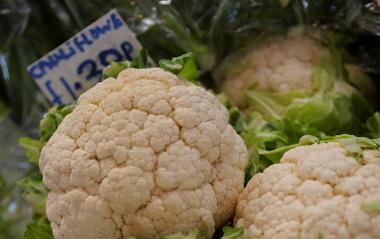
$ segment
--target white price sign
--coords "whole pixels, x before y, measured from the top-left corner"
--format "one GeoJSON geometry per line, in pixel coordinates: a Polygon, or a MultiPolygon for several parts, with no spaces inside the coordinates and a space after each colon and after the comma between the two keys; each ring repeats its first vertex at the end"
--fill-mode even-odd
{"type": "Polygon", "coordinates": [[[102,77],[102,69],[107,66],[110,62],[115,61],[131,60],[140,51],[142,47],[133,33],[119,15],[115,9],[108,13],[78,33],[58,47],[46,55],[29,66],[28,71],[33,78],[52,104],[68,104],[77,99],[79,95],[100,81],[102,77]]]}

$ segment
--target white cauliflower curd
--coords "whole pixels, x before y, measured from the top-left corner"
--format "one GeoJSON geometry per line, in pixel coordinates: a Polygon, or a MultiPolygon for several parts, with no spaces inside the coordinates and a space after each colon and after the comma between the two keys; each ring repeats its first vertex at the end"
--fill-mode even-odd
{"type": "Polygon", "coordinates": [[[246,98],[243,92],[247,89],[253,86],[256,90],[264,91],[285,93],[296,90],[307,91],[311,92],[313,85],[313,71],[321,57],[330,55],[328,49],[319,44],[317,40],[299,33],[297,29],[292,31],[286,36],[280,36],[271,38],[264,41],[257,47],[247,52],[236,56],[236,60],[226,59],[234,64],[224,72],[222,83],[222,90],[233,103],[240,107],[245,107],[247,103],[246,98]]]}
{"type": "Polygon", "coordinates": [[[378,150],[364,149],[361,157],[353,157],[340,142],[330,142],[304,146],[300,146],[285,153],[279,164],[272,165],[252,178],[240,196],[235,217],[235,227],[244,227],[244,238],[277,239],[360,239],[380,239],[380,211],[364,209],[366,204],[380,201],[380,155],[378,150]]]}
{"type": "Polygon", "coordinates": [[[44,183],[50,191],[47,198],[46,209],[47,216],[51,223],[54,237],[69,239],[113,239],[134,236],[138,238],[157,238],[170,234],[180,232],[184,234],[197,231],[200,238],[211,238],[216,228],[221,227],[233,215],[239,193],[243,190],[244,170],[247,158],[247,151],[243,141],[228,123],[228,112],[212,93],[178,78],[172,74],[157,68],[149,69],[135,69],[131,68],[121,72],[116,79],[109,78],[82,94],[73,112],[66,116],[42,151],[39,161],[44,183]]]}

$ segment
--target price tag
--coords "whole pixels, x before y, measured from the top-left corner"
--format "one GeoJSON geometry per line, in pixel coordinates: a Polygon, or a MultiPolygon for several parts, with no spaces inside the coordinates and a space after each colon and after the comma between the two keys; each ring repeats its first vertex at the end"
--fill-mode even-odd
{"type": "Polygon", "coordinates": [[[52,104],[68,104],[77,99],[79,95],[100,81],[102,77],[102,69],[113,61],[117,61],[130,60],[139,53],[142,47],[133,33],[122,19],[116,10],[114,9],[78,33],[58,47],[50,52],[46,55],[29,66],[28,69],[29,74],[34,78],[37,84],[52,104]]]}

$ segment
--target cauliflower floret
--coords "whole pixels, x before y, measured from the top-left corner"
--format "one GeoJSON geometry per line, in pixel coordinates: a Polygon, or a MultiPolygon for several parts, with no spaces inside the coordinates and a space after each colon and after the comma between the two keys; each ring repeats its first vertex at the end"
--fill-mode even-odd
{"type": "Polygon", "coordinates": [[[39,160],[44,183],[50,190],[46,206],[47,216],[51,223],[55,238],[78,238],[82,239],[125,238],[132,236],[139,238],[158,238],[164,235],[180,232],[186,234],[197,230],[202,238],[211,238],[216,228],[221,226],[233,215],[239,193],[243,190],[244,170],[247,158],[247,151],[243,141],[228,123],[228,112],[220,102],[212,94],[197,86],[188,83],[167,72],[157,68],[152,69],[128,69],[120,73],[116,79],[110,78],[98,84],[80,97],[76,108],[63,121],[43,149],[39,160]]]}
{"type": "Polygon", "coordinates": [[[233,69],[228,70],[223,77],[222,90],[233,103],[240,107],[246,106],[246,101],[245,96],[242,92],[252,86],[259,90],[284,93],[294,90],[301,90],[312,91],[313,83],[312,77],[314,68],[320,56],[328,55],[328,49],[318,44],[316,40],[298,33],[290,32],[289,36],[272,38],[268,40],[265,45],[262,45],[248,52],[240,61],[238,69],[233,69]]]}
{"type": "Polygon", "coordinates": [[[321,235],[326,239],[380,238],[379,224],[380,220],[380,213],[368,211],[361,208],[362,204],[380,200],[380,159],[378,151],[368,150],[363,151],[363,165],[349,155],[344,147],[338,142],[331,142],[307,146],[300,146],[285,153],[281,159],[281,163],[270,166],[265,171],[254,176],[250,181],[239,198],[235,219],[235,227],[245,227],[244,238],[277,239],[314,239],[321,235]]]}

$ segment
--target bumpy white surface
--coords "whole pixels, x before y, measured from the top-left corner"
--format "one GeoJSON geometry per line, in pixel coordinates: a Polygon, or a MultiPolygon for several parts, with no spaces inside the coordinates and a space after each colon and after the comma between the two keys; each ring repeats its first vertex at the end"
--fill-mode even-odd
{"type": "Polygon", "coordinates": [[[311,90],[313,81],[312,76],[312,72],[319,56],[328,54],[328,50],[318,44],[314,39],[298,34],[291,34],[286,37],[278,37],[274,39],[269,39],[267,43],[259,47],[254,49],[237,61],[232,60],[230,69],[232,71],[227,71],[222,85],[223,91],[231,100],[235,104],[240,107],[246,106],[246,100],[243,92],[248,88],[254,85],[256,89],[265,91],[278,92],[288,92],[292,90],[311,90]]]}
{"type": "Polygon", "coordinates": [[[45,185],[50,189],[46,208],[55,238],[75,239],[122,238],[133,236],[140,238],[155,238],[176,232],[189,233],[198,229],[202,238],[211,238],[215,228],[220,226],[233,215],[238,195],[243,189],[244,171],[247,155],[245,144],[228,123],[228,113],[222,104],[211,94],[202,88],[189,84],[172,74],[157,68],[151,69],[128,69],[119,74],[117,79],[110,78],[98,84],[81,96],[74,111],[65,118],[42,151],[40,165],[45,185]]]}
{"type": "Polygon", "coordinates": [[[380,238],[380,213],[366,211],[361,208],[361,204],[371,202],[380,199],[380,157],[378,151],[364,151],[364,165],[359,164],[353,157],[348,156],[346,150],[337,143],[333,142],[309,146],[298,147],[285,153],[280,164],[272,165],[263,172],[254,176],[240,196],[235,217],[235,226],[243,226],[245,230],[245,238],[276,239],[316,239],[319,233],[326,239],[375,239],[380,238]]]}

